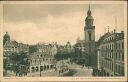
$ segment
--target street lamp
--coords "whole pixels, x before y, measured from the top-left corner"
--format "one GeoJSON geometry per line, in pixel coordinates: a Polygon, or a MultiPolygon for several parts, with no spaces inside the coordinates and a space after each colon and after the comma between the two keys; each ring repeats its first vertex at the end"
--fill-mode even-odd
{"type": "Polygon", "coordinates": [[[39,60],[40,64],[40,78],[41,76],[41,59],[39,60]]]}

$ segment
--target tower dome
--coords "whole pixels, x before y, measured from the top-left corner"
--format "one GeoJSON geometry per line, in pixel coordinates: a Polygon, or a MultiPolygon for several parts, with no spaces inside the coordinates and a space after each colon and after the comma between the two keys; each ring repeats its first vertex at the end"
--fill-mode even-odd
{"type": "Polygon", "coordinates": [[[90,7],[90,6],[89,4],[89,8],[87,12],[87,16],[85,20],[85,24],[88,28],[89,27],[93,26],[93,20],[95,19],[93,19],[90,7]]]}
{"type": "Polygon", "coordinates": [[[92,14],[90,7],[90,4],[89,7],[87,14],[86,20],[89,19],[93,19],[92,14]]]}
{"type": "Polygon", "coordinates": [[[3,38],[3,43],[4,45],[6,41],[10,41],[10,34],[9,36],[8,32],[6,32],[3,38]]]}

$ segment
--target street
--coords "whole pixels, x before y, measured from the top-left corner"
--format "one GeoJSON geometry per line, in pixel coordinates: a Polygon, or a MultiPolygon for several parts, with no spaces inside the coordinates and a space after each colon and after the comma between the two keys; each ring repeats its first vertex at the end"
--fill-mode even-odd
{"type": "MultiPolygon", "coordinates": [[[[59,76],[59,75],[58,71],[54,71],[50,70],[48,71],[43,72],[42,70],[41,75],[41,77],[50,76],[59,76]]],[[[36,72],[28,75],[30,78],[32,76],[33,77],[37,76],[35,77],[40,77],[40,72],[36,72]]]]}
{"type": "MultiPolygon", "coordinates": [[[[80,66],[82,65],[73,64],[69,64],[68,67],[70,70],[66,75],[63,76],[67,76],[77,77],[81,77],[84,76],[82,77],[90,76],[88,77],[92,76],[92,69],[90,68],[80,66]]],[[[45,77],[50,76],[48,77],[52,76],[50,77],[55,76],[59,77],[57,76],[62,77],[64,77],[59,75],[59,70],[54,71],[56,70],[48,70],[46,71],[41,71],[41,74],[40,73],[38,70],[38,72],[30,73],[32,74],[28,73],[27,76],[24,77],[40,77],[40,74],[42,76],[41,77],[45,77]]],[[[7,77],[11,76],[15,76],[15,74],[9,71],[6,73],[6,74],[7,77]]]]}
{"type": "MultiPolygon", "coordinates": [[[[71,64],[70,66],[69,64],[69,69],[72,71],[70,72],[66,75],[65,76],[79,77],[81,77],[84,76],[82,77],[90,76],[88,77],[92,76],[92,69],[89,68],[89,70],[87,67],[83,67],[80,65],[75,64],[71,64]]],[[[59,76],[59,72],[57,71],[56,71],[49,70],[44,72],[42,70],[41,75],[41,77],[52,76],[50,77],[55,76],[59,76]]],[[[34,76],[39,77],[40,77],[40,72],[34,72],[36,73],[32,73],[31,75],[29,74],[28,76],[36,77],[34,76]]]]}
{"type": "Polygon", "coordinates": [[[92,69],[90,68],[80,66],[82,65],[73,64],[71,66],[70,64],[70,69],[72,69],[76,71],[77,72],[73,75],[71,76],[75,77],[79,76],[77,77],[81,76],[79,77],[84,76],[92,76],[92,69]]]}
{"type": "Polygon", "coordinates": [[[88,76],[92,76],[92,72],[91,74],[92,71],[89,69],[87,69],[83,68],[85,69],[78,68],[80,69],[76,69],[75,68],[76,72],[73,76],[74,77],[78,76],[76,77],[80,76],[79,77],[83,76],[84,77],[88,76]]]}

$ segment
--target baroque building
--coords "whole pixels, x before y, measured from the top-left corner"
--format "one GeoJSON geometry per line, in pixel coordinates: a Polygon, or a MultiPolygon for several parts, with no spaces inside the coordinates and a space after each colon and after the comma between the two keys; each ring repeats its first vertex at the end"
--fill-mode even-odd
{"type": "Polygon", "coordinates": [[[104,76],[124,76],[124,33],[123,31],[120,33],[115,32],[115,30],[112,32],[108,32],[101,37],[100,38],[98,41],[98,48],[97,46],[98,50],[97,52],[98,54],[98,68],[100,71],[99,70],[99,75],[104,76]]]}
{"type": "MultiPolygon", "coordinates": [[[[22,56],[25,55],[27,57],[28,57],[29,53],[29,45],[27,44],[19,43],[15,41],[12,41],[10,38],[10,36],[7,31],[6,33],[3,37],[3,60],[4,64],[3,68],[4,66],[4,71],[8,72],[6,71],[9,70],[14,72],[15,68],[14,67],[18,65],[20,68],[19,68],[20,70],[23,66],[23,65],[22,65],[17,62],[13,62],[15,61],[11,59],[14,57],[17,57],[18,55],[18,57],[22,55],[22,56]]],[[[25,59],[24,57],[23,60],[27,61],[27,58],[25,59]]],[[[25,67],[23,68],[28,68],[26,67],[24,66],[25,67]]]]}
{"type": "Polygon", "coordinates": [[[29,45],[21,43],[19,43],[15,41],[11,41],[10,38],[10,36],[7,31],[5,35],[4,34],[3,43],[3,50],[4,56],[10,56],[12,53],[17,52],[18,53],[23,51],[24,52],[29,53],[29,45]]]}
{"type": "Polygon", "coordinates": [[[97,59],[96,55],[95,42],[95,26],[93,25],[94,19],[93,19],[90,7],[90,6],[89,4],[89,9],[87,13],[87,16],[85,20],[84,35],[85,33],[85,51],[86,51],[85,55],[87,55],[86,58],[87,56],[86,60],[87,59],[86,63],[89,65],[87,66],[96,67],[97,61],[96,63],[97,59]]]}
{"type": "Polygon", "coordinates": [[[36,46],[37,48],[36,52],[31,53],[29,57],[30,66],[29,70],[30,68],[30,74],[32,74],[36,72],[44,72],[51,71],[55,70],[56,65],[56,61],[54,57],[57,53],[57,44],[37,44],[36,46]]]}
{"type": "Polygon", "coordinates": [[[69,41],[64,45],[58,45],[57,50],[57,52],[60,54],[64,54],[71,53],[75,50],[74,49],[70,42],[69,41]]]}

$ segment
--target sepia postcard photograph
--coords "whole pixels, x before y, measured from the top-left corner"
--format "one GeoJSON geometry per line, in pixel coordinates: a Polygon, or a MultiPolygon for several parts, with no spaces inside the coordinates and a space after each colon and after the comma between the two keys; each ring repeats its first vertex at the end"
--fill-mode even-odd
{"type": "Polygon", "coordinates": [[[109,80],[118,81],[127,81],[127,1],[34,1],[1,1],[0,6],[0,58],[1,80],[2,82],[9,81],[46,81],[91,81],[101,81],[99,80],[105,81],[109,80]]]}

